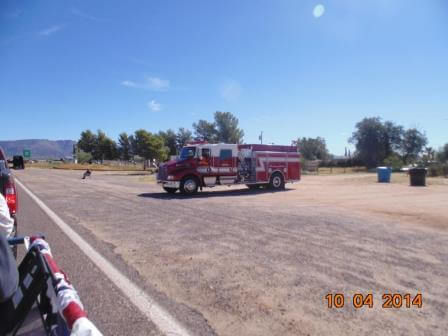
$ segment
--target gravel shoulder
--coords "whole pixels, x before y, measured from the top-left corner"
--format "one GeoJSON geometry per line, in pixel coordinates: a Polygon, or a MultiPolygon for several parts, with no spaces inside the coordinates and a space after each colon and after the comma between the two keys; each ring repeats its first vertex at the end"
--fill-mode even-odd
{"type": "Polygon", "coordinates": [[[165,298],[169,309],[193,330],[201,334],[236,335],[328,335],[329,329],[333,335],[373,334],[444,335],[447,328],[448,294],[448,227],[448,185],[431,185],[426,188],[412,188],[401,183],[377,184],[373,175],[305,176],[302,182],[290,186],[283,192],[255,192],[239,187],[218,187],[189,198],[163,193],[160,187],[133,175],[94,172],[91,179],[81,180],[80,172],[37,169],[29,169],[14,173],[52,209],[78,231],[85,231],[94,236],[112,262],[125,264],[137,272],[148,291],[155,291],[165,298]],[[325,298],[327,293],[345,293],[347,300],[357,292],[374,294],[374,308],[354,309],[350,301],[341,309],[327,309],[325,298]],[[423,308],[382,309],[381,308],[383,293],[423,293],[423,308]]]}

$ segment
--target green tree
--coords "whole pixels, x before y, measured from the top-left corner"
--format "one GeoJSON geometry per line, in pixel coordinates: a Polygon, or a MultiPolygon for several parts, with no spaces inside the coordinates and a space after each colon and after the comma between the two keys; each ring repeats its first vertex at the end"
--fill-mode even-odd
{"type": "Polygon", "coordinates": [[[118,152],[121,159],[126,161],[130,160],[132,155],[131,140],[129,136],[128,136],[126,132],[124,132],[119,135],[118,144],[118,152]]]}
{"type": "Polygon", "coordinates": [[[152,134],[143,129],[141,129],[136,131],[132,139],[133,147],[135,151],[134,153],[146,159],[155,159],[159,161],[164,161],[167,157],[169,149],[164,145],[164,141],[162,137],[157,135],[152,134]]]}
{"type": "Polygon", "coordinates": [[[396,153],[392,153],[392,154],[385,158],[384,163],[385,166],[390,167],[395,171],[399,170],[402,168],[404,164],[402,159],[401,156],[396,153]]]}
{"type": "Polygon", "coordinates": [[[435,159],[435,154],[436,154],[435,150],[431,147],[425,147],[424,149],[422,158],[426,165],[435,159]]]}
{"type": "Polygon", "coordinates": [[[87,153],[92,153],[94,150],[97,142],[96,135],[89,130],[84,130],[86,131],[81,132],[80,138],[78,141],[78,148],[83,151],[87,153]]]}
{"type": "Polygon", "coordinates": [[[416,161],[419,155],[427,143],[427,138],[425,134],[419,131],[416,128],[412,128],[405,131],[403,135],[403,141],[402,139],[401,149],[404,162],[409,163],[416,161]]]}
{"type": "Polygon", "coordinates": [[[237,144],[242,143],[244,135],[244,131],[238,128],[238,120],[232,113],[228,112],[224,112],[216,111],[214,115],[217,138],[217,142],[232,143],[237,144]]]}
{"type": "Polygon", "coordinates": [[[134,155],[138,155],[137,152],[135,139],[134,135],[129,135],[128,138],[130,145],[131,159],[134,158],[134,155]]]}
{"type": "Polygon", "coordinates": [[[133,153],[142,157],[146,158],[147,150],[148,145],[150,141],[150,133],[143,129],[138,129],[140,130],[136,130],[132,139],[132,143],[133,153]]]}
{"type": "Polygon", "coordinates": [[[399,150],[402,144],[402,139],[404,134],[404,130],[402,126],[397,125],[390,121],[386,121],[383,125],[383,136],[385,156],[388,157],[392,155],[399,150]]]}
{"type": "Polygon", "coordinates": [[[200,120],[196,123],[193,123],[193,127],[195,134],[196,138],[211,143],[213,143],[217,141],[217,137],[218,133],[216,128],[216,124],[205,120],[200,120]]]}
{"type": "Polygon", "coordinates": [[[180,148],[184,147],[188,142],[192,140],[192,133],[190,130],[183,128],[179,128],[179,129],[176,135],[176,139],[177,147],[180,148]]]}
{"type": "Polygon", "coordinates": [[[105,134],[102,130],[98,130],[97,132],[95,146],[92,152],[93,158],[96,160],[115,160],[118,156],[118,152],[116,143],[105,134]]]}
{"type": "Polygon", "coordinates": [[[325,160],[329,158],[329,153],[326,147],[326,143],[324,138],[319,137],[315,138],[309,138],[303,137],[298,139],[298,140],[294,142],[298,147],[299,151],[306,160],[325,160]]]}
{"type": "Polygon", "coordinates": [[[165,161],[168,157],[170,150],[167,146],[165,146],[164,140],[161,136],[157,135],[152,135],[151,140],[150,146],[151,148],[151,156],[148,158],[155,159],[160,162],[165,161]]]}
{"type": "Polygon", "coordinates": [[[444,163],[448,161],[448,143],[446,143],[443,147],[438,149],[436,156],[438,161],[444,163]]]}
{"type": "Polygon", "coordinates": [[[91,161],[92,159],[92,154],[90,153],[84,152],[83,150],[79,150],[77,154],[77,159],[78,163],[87,163],[91,161]]]}
{"type": "Polygon", "coordinates": [[[387,146],[385,142],[385,130],[380,118],[376,117],[371,118],[365,118],[356,124],[356,129],[349,141],[355,144],[356,148],[356,154],[364,163],[368,168],[374,167],[383,162],[386,157],[386,150],[387,146]]]}
{"type": "Polygon", "coordinates": [[[160,131],[158,135],[163,139],[164,143],[165,146],[168,147],[169,151],[169,155],[177,155],[178,149],[177,147],[176,134],[173,130],[169,129],[166,131],[160,131]]]}

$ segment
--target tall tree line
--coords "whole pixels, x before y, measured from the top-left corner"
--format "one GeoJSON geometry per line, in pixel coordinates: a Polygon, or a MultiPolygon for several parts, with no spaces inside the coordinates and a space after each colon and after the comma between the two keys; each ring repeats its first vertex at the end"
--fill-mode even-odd
{"type": "Polygon", "coordinates": [[[210,122],[205,120],[200,120],[196,123],[193,123],[193,127],[195,135],[198,140],[203,140],[212,143],[231,143],[238,144],[242,143],[244,135],[244,131],[238,128],[238,119],[229,112],[223,112],[217,111],[214,115],[214,121],[210,122]]]}
{"type": "Polygon", "coordinates": [[[296,146],[297,146],[303,158],[307,160],[328,160],[331,156],[326,146],[326,142],[324,138],[320,137],[313,138],[309,137],[303,137],[296,140],[291,143],[296,146]]]}
{"type": "MultiPolygon", "coordinates": [[[[425,133],[415,128],[406,129],[402,126],[390,121],[383,121],[378,117],[371,117],[369,118],[364,118],[355,125],[355,129],[349,141],[356,146],[356,151],[354,154],[354,159],[361,162],[368,167],[374,167],[382,164],[402,166],[406,164],[421,162],[428,162],[436,160],[440,162],[448,162],[448,144],[436,151],[431,147],[427,147],[427,138],[425,133]]],[[[327,160],[331,158],[331,154],[327,151],[325,139],[321,137],[311,138],[302,137],[292,143],[297,146],[303,157],[308,160],[327,160]]],[[[345,155],[347,157],[347,149],[345,155]]]]}
{"type": "Polygon", "coordinates": [[[199,120],[197,123],[193,123],[193,127],[195,135],[188,129],[184,128],[179,128],[177,132],[171,129],[156,133],[152,133],[143,129],[136,130],[133,134],[129,135],[125,132],[121,133],[118,138],[118,143],[110,138],[100,129],[95,134],[90,130],[86,130],[82,132],[77,144],[80,151],[78,157],[82,157],[86,161],[90,159],[97,160],[111,160],[120,159],[128,161],[137,155],[145,159],[155,159],[159,161],[164,161],[171,155],[176,155],[182,147],[192,140],[203,140],[213,143],[221,142],[230,143],[242,143],[245,132],[238,127],[238,119],[229,112],[223,112],[217,111],[214,115],[214,121],[199,120]]]}
{"type": "Polygon", "coordinates": [[[363,161],[367,167],[374,167],[385,162],[387,160],[399,160],[404,164],[416,162],[423,151],[427,143],[427,138],[424,132],[422,132],[415,128],[407,129],[390,121],[383,122],[380,117],[373,117],[371,118],[365,118],[356,124],[355,129],[349,141],[356,146],[356,151],[355,155],[363,161]]]}

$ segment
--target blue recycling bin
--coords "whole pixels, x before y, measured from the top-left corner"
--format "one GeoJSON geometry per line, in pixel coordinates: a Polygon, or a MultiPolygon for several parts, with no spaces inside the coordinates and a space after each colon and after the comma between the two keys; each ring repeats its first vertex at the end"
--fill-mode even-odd
{"type": "Polygon", "coordinates": [[[392,170],[390,167],[377,167],[377,171],[378,181],[380,183],[389,183],[390,181],[391,174],[392,170]]]}

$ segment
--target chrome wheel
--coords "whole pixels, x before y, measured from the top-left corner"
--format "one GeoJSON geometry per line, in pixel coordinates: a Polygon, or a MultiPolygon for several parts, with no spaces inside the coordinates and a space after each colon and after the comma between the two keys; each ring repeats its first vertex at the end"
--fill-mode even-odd
{"type": "Polygon", "coordinates": [[[281,178],[279,176],[275,176],[273,179],[272,184],[274,188],[279,188],[281,186],[282,182],[281,178]]]}
{"type": "Polygon", "coordinates": [[[198,181],[195,177],[188,177],[182,181],[181,186],[181,192],[185,194],[195,194],[197,191],[199,186],[198,181]]]}
{"type": "Polygon", "coordinates": [[[185,181],[184,185],[184,189],[189,192],[194,192],[197,188],[196,180],[195,182],[193,179],[189,179],[185,181]]]}
{"type": "Polygon", "coordinates": [[[271,177],[269,185],[271,189],[282,189],[285,187],[285,183],[282,174],[278,173],[274,173],[271,177]]]}

